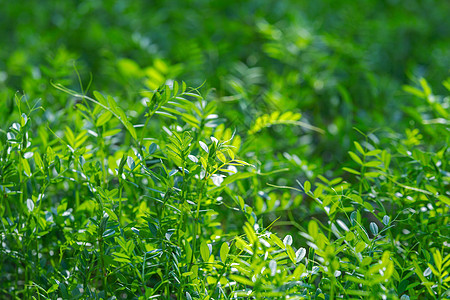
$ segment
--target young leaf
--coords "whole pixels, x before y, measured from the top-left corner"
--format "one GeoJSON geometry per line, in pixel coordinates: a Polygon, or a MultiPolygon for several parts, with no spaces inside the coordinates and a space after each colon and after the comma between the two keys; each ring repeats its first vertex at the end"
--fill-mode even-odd
{"type": "Polygon", "coordinates": [[[27,199],[26,203],[27,205],[27,207],[30,213],[31,212],[34,210],[35,205],[32,199],[27,199]]]}
{"type": "Polygon", "coordinates": [[[287,246],[288,245],[292,245],[293,240],[291,235],[286,235],[284,239],[283,240],[283,244],[287,246]]]}
{"type": "Polygon", "coordinates": [[[209,246],[208,245],[205,241],[203,241],[200,246],[200,253],[202,258],[204,262],[207,262],[209,259],[210,255],[211,255],[209,246]]]}
{"type": "Polygon", "coordinates": [[[293,246],[287,245],[286,246],[287,253],[293,264],[294,263],[295,265],[296,261],[296,255],[292,247],[293,246]]]}
{"type": "Polygon", "coordinates": [[[192,162],[197,163],[198,163],[198,158],[196,156],[192,155],[188,155],[188,157],[192,162]]]}
{"type": "Polygon", "coordinates": [[[344,167],[342,168],[343,170],[356,175],[360,175],[361,174],[360,172],[350,168],[344,167]]]}
{"type": "Polygon", "coordinates": [[[371,221],[369,228],[370,226],[370,229],[373,235],[376,235],[374,236],[378,235],[378,227],[376,223],[372,222],[371,221]]]}
{"type": "Polygon", "coordinates": [[[276,275],[277,267],[277,263],[276,261],[272,259],[273,260],[270,260],[269,264],[269,268],[271,272],[271,276],[275,276],[276,275]]]}
{"type": "Polygon", "coordinates": [[[232,274],[234,275],[229,275],[229,278],[232,280],[236,281],[238,283],[249,286],[254,286],[254,283],[250,280],[244,277],[239,275],[236,275],[232,274]]]}
{"type": "Polygon", "coordinates": [[[349,151],[348,153],[353,160],[360,165],[363,165],[363,163],[359,156],[354,153],[355,152],[349,151]]]}
{"type": "Polygon", "coordinates": [[[29,177],[32,175],[29,163],[28,163],[27,159],[21,159],[23,169],[26,176],[29,177]]]}
{"type": "Polygon", "coordinates": [[[121,159],[120,164],[119,162],[118,174],[121,175],[122,175],[123,172],[123,168],[127,162],[127,158],[126,154],[124,154],[121,159]]]}
{"type": "Polygon", "coordinates": [[[134,170],[135,166],[135,162],[133,158],[129,156],[128,156],[127,160],[127,164],[130,169],[133,170],[134,170]]]}
{"type": "Polygon", "coordinates": [[[311,187],[311,183],[309,181],[305,181],[304,184],[304,193],[306,193],[306,194],[310,191],[311,187]]]}
{"type": "Polygon", "coordinates": [[[278,246],[282,249],[285,249],[285,245],[275,234],[271,234],[270,237],[271,240],[278,246]]]}
{"type": "Polygon", "coordinates": [[[302,247],[303,248],[299,248],[296,252],[296,263],[298,263],[305,257],[306,253],[306,249],[302,247]]]}
{"type": "Polygon", "coordinates": [[[209,151],[208,147],[204,142],[200,141],[199,142],[199,143],[202,149],[207,153],[209,153],[209,151]]]}
{"type": "Polygon", "coordinates": [[[157,149],[157,145],[154,143],[153,143],[149,146],[148,150],[148,154],[151,155],[154,153],[155,153],[156,149],[157,149]]]}
{"type": "Polygon", "coordinates": [[[223,243],[222,244],[220,250],[220,258],[223,263],[225,263],[228,256],[229,250],[230,250],[229,245],[225,242],[223,243]]]}
{"type": "Polygon", "coordinates": [[[111,112],[107,111],[105,111],[97,120],[95,125],[97,126],[95,127],[100,127],[109,121],[113,115],[112,114],[111,112]]]}
{"type": "Polygon", "coordinates": [[[365,155],[365,153],[362,147],[358,142],[354,141],[354,144],[356,148],[358,151],[359,152],[363,155],[365,155]]]}

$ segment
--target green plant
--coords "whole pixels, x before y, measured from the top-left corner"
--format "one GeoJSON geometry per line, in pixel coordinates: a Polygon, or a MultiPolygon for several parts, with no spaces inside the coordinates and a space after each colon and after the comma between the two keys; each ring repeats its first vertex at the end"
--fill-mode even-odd
{"type": "Polygon", "coordinates": [[[437,81],[448,76],[448,3],[419,1],[356,2],[332,1],[154,1],[150,7],[146,1],[66,1],[58,3],[44,0],[36,3],[7,2],[0,11],[0,98],[0,223],[0,298],[11,299],[441,299],[449,298],[449,175],[448,156],[449,78],[440,85],[437,81]]]}

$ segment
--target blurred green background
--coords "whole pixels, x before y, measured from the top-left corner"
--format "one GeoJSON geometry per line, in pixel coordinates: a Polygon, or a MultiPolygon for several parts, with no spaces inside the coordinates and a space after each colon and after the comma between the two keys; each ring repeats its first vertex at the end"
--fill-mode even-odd
{"type": "MultiPolygon", "coordinates": [[[[261,132],[244,146],[244,153],[254,153],[271,167],[282,159],[302,166],[306,177],[313,177],[312,169],[334,170],[348,159],[347,152],[352,146],[351,141],[362,137],[353,127],[367,133],[378,129],[377,138],[381,139],[415,126],[415,119],[405,107],[417,107],[424,104],[402,91],[402,84],[413,84],[418,77],[426,77],[436,94],[444,90],[440,83],[449,76],[450,56],[450,2],[429,0],[299,1],[208,1],[204,0],[164,1],[3,1],[0,11],[0,96],[2,103],[0,113],[6,125],[10,123],[14,94],[18,91],[24,92],[32,102],[39,98],[48,113],[41,121],[52,122],[51,112],[56,112],[75,103],[50,85],[51,80],[81,91],[74,64],[86,89],[92,76],[92,83],[88,94],[97,89],[119,98],[122,107],[131,110],[140,103],[142,89],[153,89],[172,80],[185,80],[189,87],[202,85],[202,91],[208,99],[219,102],[219,115],[227,120],[227,124],[244,136],[257,117],[273,111],[302,113],[302,121],[324,130],[324,134],[299,126],[275,126],[261,132]]],[[[423,138],[434,138],[432,131],[423,138]]]]}

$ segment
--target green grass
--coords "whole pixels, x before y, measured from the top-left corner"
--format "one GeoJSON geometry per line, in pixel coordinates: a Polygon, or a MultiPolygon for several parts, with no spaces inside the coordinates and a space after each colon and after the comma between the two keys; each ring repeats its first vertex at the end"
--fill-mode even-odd
{"type": "Polygon", "coordinates": [[[0,42],[0,115],[3,120],[0,130],[0,298],[8,299],[445,299],[450,297],[449,131],[450,85],[446,52],[449,45],[445,2],[391,2],[381,5],[377,0],[348,4],[332,1],[230,2],[195,1],[146,4],[138,0],[125,3],[86,1],[21,5],[9,2],[0,13],[0,30],[5,39],[0,42]],[[12,27],[14,17],[25,21],[12,27]],[[119,13],[121,17],[113,25],[110,20],[119,13]]]}

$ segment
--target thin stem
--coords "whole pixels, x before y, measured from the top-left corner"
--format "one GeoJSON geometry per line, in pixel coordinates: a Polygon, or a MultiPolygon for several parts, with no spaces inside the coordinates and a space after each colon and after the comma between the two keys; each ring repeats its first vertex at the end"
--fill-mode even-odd
{"type": "Polygon", "coordinates": [[[122,197],[123,185],[123,181],[120,177],[119,179],[120,183],[119,194],[119,213],[118,215],[119,223],[121,227],[123,226],[122,209],[122,197]]]}
{"type": "MultiPolygon", "coordinates": [[[[156,110],[151,111],[153,112],[149,112],[148,116],[144,125],[142,129],[141,138],[140,136],[139,145],[139,150],[142,146],[142,144],[145,134],[145,130],[150,120],[154,114],[155,114],[156,110]]],[[[140,149],[139,151],[141,151],[140,149]]],[[[141,154],[142,156],[142,153],[141,154]]]]}
{"type": "Polygon", "coordinates": [[[196,213],[194,221],[194,228],[193,245],[191,261],[190,263],[189,270],[190,271],[192,267],[194,258],[194,255],[197,248],[197,240],[198,240],[197,236],[199,228],[199,220],[200,208],[202,201],[203,191],[206,181],[206,177],[205,175],[205,180],[203,180],[200,190],[200,193],[197,205],[196,213]]]}

